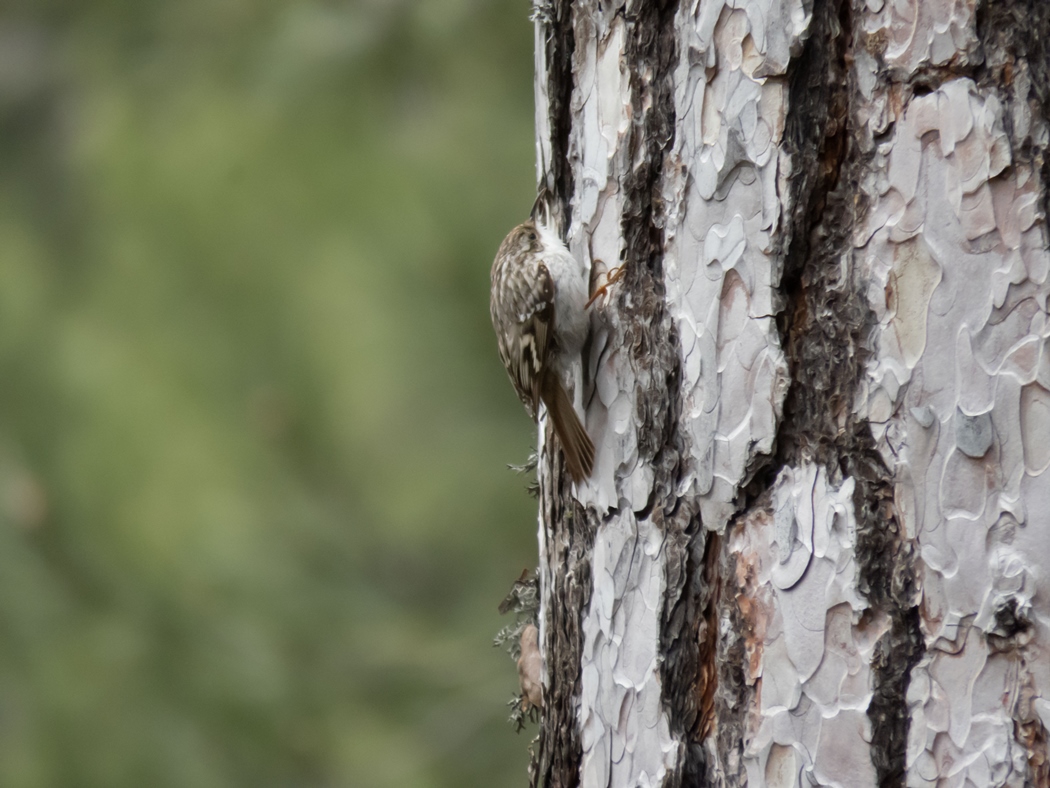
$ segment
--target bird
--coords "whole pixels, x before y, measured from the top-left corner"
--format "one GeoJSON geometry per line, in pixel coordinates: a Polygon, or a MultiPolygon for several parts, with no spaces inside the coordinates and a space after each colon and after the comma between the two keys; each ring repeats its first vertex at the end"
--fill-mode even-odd
{"type": "Polygon", "coordinates": [[[491,270],[490,311],[500,356],[518,396],[533,419],[538,419],[540,403],[545,406],[564,454],[566,466],[573,481],[580,484],[593,472],[595,450],[593,443],[575,410],[572,399],[566,390],[566,382],[573,380],[573,366],[580,357],[589,332],[588,300],[589,278],[585,267],[576,260],[551,225],[545,210],[545,194],[541,192],[529,220],[513,228],[500,245],[491,270]]]}
{"type": "Polygon", "coordinates": [[[530,623],[525,626],[520,635],[520,656],[517,663],[520,686],[522,694],[522,709],[527,712],[530,708],[543,709],[542,667],[542,657],[539,645],[539,634],[538,629],[535,625],[530,623]]]}

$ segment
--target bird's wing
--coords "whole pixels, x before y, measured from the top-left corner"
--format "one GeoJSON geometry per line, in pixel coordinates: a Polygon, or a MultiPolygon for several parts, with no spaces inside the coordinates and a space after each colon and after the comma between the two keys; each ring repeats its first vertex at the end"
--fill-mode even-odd
{"type": "Polygon", "coordinates": [[[540,381],[547,362],[554,316],[554,285],[549,271],[545,265],[539,264],[534,270],[530,281],[523,288],[508,287],[505,296],[504,308],[512,319],[505,346],[500,347],[501,357],[519,396],[535,418],[540,400],[540,381]]]}

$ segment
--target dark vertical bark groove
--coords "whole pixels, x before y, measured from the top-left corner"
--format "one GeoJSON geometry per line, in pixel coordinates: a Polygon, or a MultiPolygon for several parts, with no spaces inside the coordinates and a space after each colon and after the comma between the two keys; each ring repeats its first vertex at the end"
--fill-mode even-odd
{"type": "Polygon", "coordinates": [[[813,37],[826,39],[825,64],[813,63],[818,72],[792,84],[792,106],[799,125],[812,111],[824,119],[823,140],[816,161],[821,179],[807,201],[809,215],[788,251],[786,273],[792,308],[786,328],[786,343],[793,383],[786,402],[784,440],[778,449],[786,462],[808,458],[825,465],[834,478],[855,478],[854,503],[857,528],[856,556],[860,572],[859,586],[872,608],[888,615],[892,626],[877,647],[873,666],[874,686],[868,714],[872,727],[871,755],[880,787],[903,785],[909,719],[906,696],[911,670],[925,651],[914,594],[916,582],[910,546],[905,541],[893,506],[893,481],[878,452],[867,421],[854,418],[853,403],[864,369],[868,334],[876,320],[852,278],[852,265],[845,266],[846,278],[841,280],[840,260],[852,261],[851,233],[863,207],[858,204],[860,172],[867,165],[855,142],[850,101],[855,92],[845,58],[852,41],[852,19],[848,2],[818,4],[819,20],[813,37]],[[806,107],[803,91],[811,96],[814,76],[826,80],[824,106],[806,107]]]}
{"type": "MultiPolygon", "coordinates": [[[[680,399],[666,393],[680,391],[678,339],[663,299],[662,262],[664,239],[658,207],[659,179],[665,156],[673,140],[674,114],[672,75],[676,57],[673,2],[642,3],[625,18],[629,35],[625,54],[631,82],[631,99],[635,119],[629,142],[636,165],[625,179],[622,230],[625,242],[626,275],[618,305],[623,333],[622,343],[631,348],[637,380],[640,461],[651,462],[656,469],[655,492],[643,513],[680,536],[692,518],[680,509],[674,493],[681,452],[677,433],[680,399]]],[[[581,752],[576,716],[579,694],[582,619],[589,605],[591,578],[590,558],[598,521],[575,502],[566,481],[557,493],[541,493],[552,565],[557,567],[550,596],[545,645],[550,686],[530,770],[532,786],[574,786],[578,784],[581,752]]],[[[544,8],[552,137],[552,163],[546,186],[563,205],[567,228],[574,180],[568,157],[573,85],[572,61],[575,45],[572,2],[557,0],[544,8]]],[[[566,477],[558,471],[558,452],[547,450],[541,476],[547,480],[566,477]]],[[[682,567],[687,557],[679,556],[682,567]]]]}
{"type": "Polygon", "coordinates": [[[563,208],[562,227],[570,227],[571,213],[570,199],[574,188],[574,178],[571,164],[568,159],[569,139],[572,126],[571,102],[574,85],[572,63],[575,47],[572,0],[552,0],[544,15],[546,30],[546,58],[548,65],[548,82],[549,114],[551,133],[551,168],[546,186],[563,208]]]}
{"type": "Polygon", "coordinates": [[[674,732],[683,741],[678,773],[669,777],[664,786],[697,786],[705,784],[706,762],[703,741],[711,731],[715,693],[718,686],[716,654],[718,631],[717,609],[721,587],[718,559],[722,540],[717,534],[704,531],[699,517],[695,516],[685,529],[668,534],[668,556],[674,559],[668,562],[668,592],[661,636],[662,651],[665,656],[663,672],[665,700],[674,732]]]}
{"type": "Polygon", "coordinates": [[[678,508],[674,493],[681,453],[677,445],[677,419],[680,408],[680,353],[676,327],[666,308],[663,277],[664,230],[659,198],[660,176],[674,137],[675,114],[672,78],[677,49],[674,22],[675,3],[665,0],[641,3],[626,18],[629,33],[624,53],[630,76],[633,119],[628,145],[633,165],[624,179],[621,229],[624,240],[625,279],[616,304],[624,331],[622,345],[631,349],[631,360],[635,368],[639,461],[652,461],[656,475],[653,498],[643,512],[648,515],[657,506],[666,515],[678,508]]]}
{"type": "MultiPolygon", "coordinates": [[[[728,620],[729,626],[716,633],[715,652],[716,676],[717,686],[714,691],[715,741],[718,763],[711,764],[706,771],[707,783],[699,779],[687,784],[691,786],[712,785],[738,786],[746,784],[743,757],[749,704],[752,698],[748,667],[748,638],[753,637],[754,623],[738,603],[738,598],[754,589],[748,588],[749,575],[741,581],[736,557],[727,550],[737,523],[730,523],[722,540],[723,544],[716,563],[722,592],[714,598],[715,621],[728,620]]],[[[763,499],[759,499],[754,506],[761,506],[763,499]]]]}
{"type": "Polygon", "coordinates": [[[857,147],[850,103],[855,91],[846,58],[854,41],[850,0],[817,0],[807,46],[789,69],[790,97],[784,144],[792,159],[791,215],[784,233],[782,291],[786,300],[778,322],[792,378],[777,439],[777,455],[748,494],[753,499],[769,486],[782,467],[808,461],[825,465],[833,481],[855,478],[854,506],[858,525],[856,555],[860,572],[860,589],[873,609],[887,614],[892,625],[875,652],[873,699],[867,712],[872,725],[871,753],[880,787],[903,785],[909,717],[905,698],[911,670],[925,652],[915,600],[916,582],[910,545],[905,542],[893,505],[893,479],[882,461],[866,421],[854,418],[854,399],[864,370],[868,334],[876,320],[853,280],[851,232],[865,207],[856,201],[866,157],[857,147]]]}
{"type": "Polygon", "coordinates": [[[565,470],[556,466],[560,456],[549,441],[545,455],[545,465],[553,473],[543,473],[546,489],[541,492],[544,521],[547,525],[551,564],[556,567],[546,612],[546,631],[545,646],[549,683],[546,689],[540,729],[530,766],[530,785],[534,788],[571,788],[579,784],[579,772],[582,753],[576,714],[580,693],[580,665],[583,643],[582,618],[589,605],[591,586],[591,560],[596,524],[591,515],[572,499],[565,470]],[[549,489],[554,478],[565,480],[559,490],[549,489]]]}
{"type": "MultiPolygon", "coordinates": [[[[666,308],[663,262],[665,239],[660,198],[661,174],[674,141],[675,117],[673,75],[678,56],[675,23],[677,1],[638,3],[626,17],[628,35],[625,56],[630,75],[633,122],[628,147],[633,165],[623,184],[624,207],[621,219],[626,275],[617,306],[624,323],[624,346],[629,347],[636,372],[636,396],[640,460],[651,462],[655,472],[653,495],[639,517],[648,517],[664,531],[667,587],[661,627],[661,650],[665,658],[661,672],[663,696],[672,734],[687,742],[693,740],[699,714],[698,684],[701,668],[697,646],[701,617],[698,602],[703,599],[702,578],[704,541],[695,503],[680,500],[676,491],[684,447],[678,428],[681,411],[681,355],[676,327],[666,308]]],[[[694,773],[695,752],[687,744],[680,772],[668,775],[664,786],[681,786],[684,773],[694,773]]]]}
{"type": "MultiPolygon", "coordinates": [[[[529,772],[531,788],[571,788],[578,785],[582,751],[576,716],[580,693],[580,666],[583,643],[582,620],[589,603],[591,584],[591,560],[596,522],[573,498],[568,476],[552,440],[548,440],[539,468],[541,509],[552,571],[547,595],[544,651],[549,675],[539,733],[533,749],[529,772]]],[[[572,66],[575,43],[572,0],[551,0],[537,16],[544,27],[548,80],[549,114],[551,133],[551,161],[544,185],[553,197],[552,204],[562,206],[562,226],[568,229],[571,217],[570,199],[574,188],[572,168],[568,156],[572,117],[571,104],[574,86],[572,66]]]]}
{"type": "MultiPolygon", "coordinates": [[[[789,96],[783,147],[792,159],[787,205],[779,241],[781,309],[776,322],[788,362],[791,382],[777,436],[775,454],[758,466],[738,499],[738,512],[754,512],[770,506],[770,490],[782,468],[808,460],[829,465],[845,450],[838,420],[851,410],[860,368],[856,353],[863,318],[849,284],[826,281],[838,268],[838,257],[847,252],[852,221],[852,196],[835,191],[851,187],[842,183],[848,143],[848,99],[845,57],[849,43],[848,0],[815,0],[809,34],[801,52],[788,67],[789,96]]],[[[729,525],[719,565],[729,585],[720,605],[719,615],[732,625],[719,635],[717,656],[719,689],[716,698],[718,774],[708,774],[712,784],[745,785],[743,761],[744,739],[753,692],[747,670],[747,637],[752,624],[737,603],[737,595],[748,593],[748,577],[738,588],[737,558],[727,552],[733,528],[746,527],[739,521],[729,525]]]]}

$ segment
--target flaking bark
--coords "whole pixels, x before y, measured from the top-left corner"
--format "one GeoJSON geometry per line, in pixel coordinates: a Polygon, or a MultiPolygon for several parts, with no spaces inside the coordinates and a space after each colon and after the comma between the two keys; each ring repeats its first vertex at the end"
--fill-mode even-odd
{"type": "Polygon", "coordinates": [[[532,786],[934,785],[962,774],[976,785],[1044,785],[1048,775],[1046,718],[1050,716],[1050,590],[1041,579],[1050,550],[1049,450],[1050,414],[1050,265],[1046,228],[1050,11],[1022,0],[980,5],[840,0],[613,2],[554,0],[536,4],[539,179],[561,205],[566,242],[591,267],[596,285],[618,264],[626,274],[593,309],[591,342],[582,374],[587,429],[598,448],[595,474],[586,484],[572,486],[549,439],[540,462],[540,620],[545,704],[530,771],[532,786]],[[971,589],[953,578],[969,571],[971,589]]]}

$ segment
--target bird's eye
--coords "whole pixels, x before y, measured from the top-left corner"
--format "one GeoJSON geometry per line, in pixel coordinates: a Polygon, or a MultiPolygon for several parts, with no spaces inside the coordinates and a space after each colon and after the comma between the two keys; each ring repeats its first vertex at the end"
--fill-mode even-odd
{"type": "Polygon", "coordinates": [[[536,239],[536,233],[534,232],[530,232],[528,238],[529,236],[529,240],[534,242],[536,239]]]}

